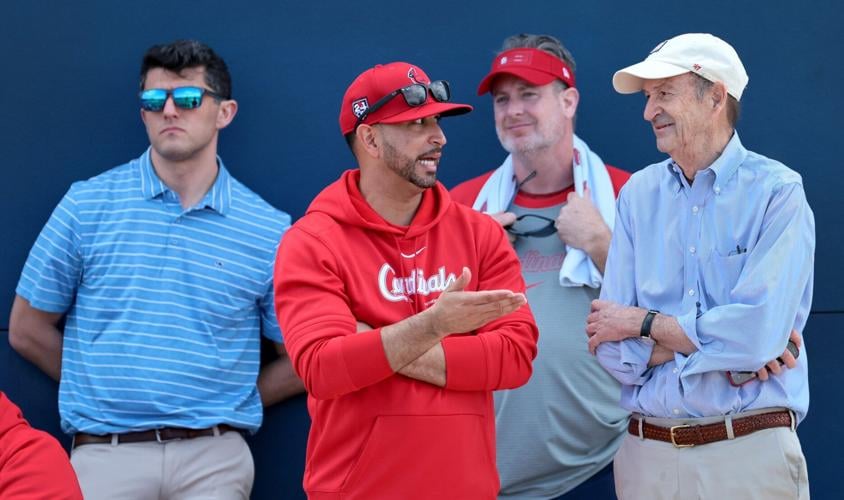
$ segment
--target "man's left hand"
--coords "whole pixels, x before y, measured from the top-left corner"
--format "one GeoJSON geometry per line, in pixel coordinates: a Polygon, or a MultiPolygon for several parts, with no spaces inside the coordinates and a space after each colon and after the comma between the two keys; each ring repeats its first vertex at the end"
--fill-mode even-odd
{"type": "Polygon", "coordinates": [[[591,312],[587,317],[586,332],[589,337],[588,345],[590,352],[594,355],[598,346],[603,342],[623,340],[627,338],[639,336],[642,323],[648,310],[637,307],[623,306],[611,301],[593,300],[591,304],[591,312]]]}
{"type": "MultiPolygon", "coordinates": [[[[786,349],[780,357],[783,361],[783,365],[780,365],[779,360],[773,360],[767,363],[764,367],[757,371],[757,376],[760,381],[766,381],[771,373],[778,375],[786,368],[791,369],[797,365],[797,361],[793,354],[787,349],[786,349]]],[[[792,342],[797,346],[798,350],[802,345],[802,340],[797,330],[792,330],[789,339],[792,342]]]]}
{"type": "Polygon", "coordinates": [[[564,244],[583,250],[591,254],[594,248],[609,241],[611,233],[598,210],[592,202],[589,188],[584,186],[583,197],[574,192],[569,194],[566,205],[561,208],[555,223],[558,236],[564,244]]]}

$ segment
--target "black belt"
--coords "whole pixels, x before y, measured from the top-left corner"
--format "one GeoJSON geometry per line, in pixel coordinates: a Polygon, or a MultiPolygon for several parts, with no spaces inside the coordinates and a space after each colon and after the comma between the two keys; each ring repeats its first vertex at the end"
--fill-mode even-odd
{"type": "Polygon", "coordinates": [[[210,428],[200,429],[174,428],[168,427],[145,431],[100,435],[81,433],[75,434],[73,438],[73,447],[89,444],[133,443],[144,442],[155,442],[164,443],[170,441],[189,439],[212,436],[230,431],[241,432],[241,430],[226,424],[221,424],[210,428]],[[116,442],[112,440],[116,437],[116,442]]]}

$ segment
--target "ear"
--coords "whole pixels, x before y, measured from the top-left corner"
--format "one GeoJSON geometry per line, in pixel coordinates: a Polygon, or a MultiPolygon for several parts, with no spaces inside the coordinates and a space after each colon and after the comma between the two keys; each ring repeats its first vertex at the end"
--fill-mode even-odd
{"type": "Polygon", "coordinates": [[[710,89],[709,101],[711,104],[714,112],[718,112],[726,107],[728,96],[727,89],[723,82],[715,82],[710,89]]]}
{"type": "Polygon", "coordinates": [[[576,113],[579,102],[579,92],[575,87],[570,87],[560,92],[559,97],[564,116],[569,119],[573,119],[576,113]]]}
{"type": "Polygon", "coordinates": [[[216,124],[218,130],[225,128],[233,121],[238,109],[237,101],[229,99],[231,100],[224,100],[220,102],[219,108],[217,113],[216,124]]]}
{"type": "Polygon", "coordinates": [[[367,124],[361,124],[356,131],[357,140],[360,144],[360,148],[370,156],[374,158],[378,158],[381,156],[380,137],[376,128],[367,124]]]}

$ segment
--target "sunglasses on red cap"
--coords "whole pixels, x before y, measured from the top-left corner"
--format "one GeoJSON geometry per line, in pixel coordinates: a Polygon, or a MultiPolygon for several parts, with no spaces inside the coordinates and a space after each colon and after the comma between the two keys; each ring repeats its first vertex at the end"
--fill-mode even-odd
{"type": "Polygon", "coordinates": [[[358,117],[354,126],[354,130],[365,121],[368,116],[374,113],[397,96],[401,94],[407,105],[411,107],[417,107],[423,105],[427,100],[427,96],[429,92],[435,101],[440,102],[447,102],[451,99],[450,87],[448,82],[444,80],[436,80],[427,85],[422,83],[415,83],[396,90],[386,95],[364,110],[358,117]]]}

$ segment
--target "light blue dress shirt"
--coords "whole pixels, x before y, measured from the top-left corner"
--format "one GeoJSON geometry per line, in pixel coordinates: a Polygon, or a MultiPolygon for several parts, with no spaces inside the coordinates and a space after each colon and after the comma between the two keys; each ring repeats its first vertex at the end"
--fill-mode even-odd
{"type": "Polygon", "coordinates": [[[811,308],[815,239],[813,214],[805,198],[800,175],[780,163],[744,149],[736,132],[719,158],[707,168],[697,173],[691,186],[678,166],[670,159],[636,172],[620,193],[615,228],[609,252],[601,298],[628,305],[654,309],[675,317],[697,351],[687,356],[676,352],[673,360],[650,369],[647,365],[653,345],[637,338],[600,344],[597,354],[600,363],[623,384],[621,402],[624,409],[650,416],[676,418],[715,416],[771,407],[788,407],[796,412],[800,421],[807,412],[809,400],[808,359],[804,345],[797,366],[764,382],[755,380],[736,388],[729,383],[727,371],[754,371],[782,354],[792,328],[802,332],[811,308]]]}

